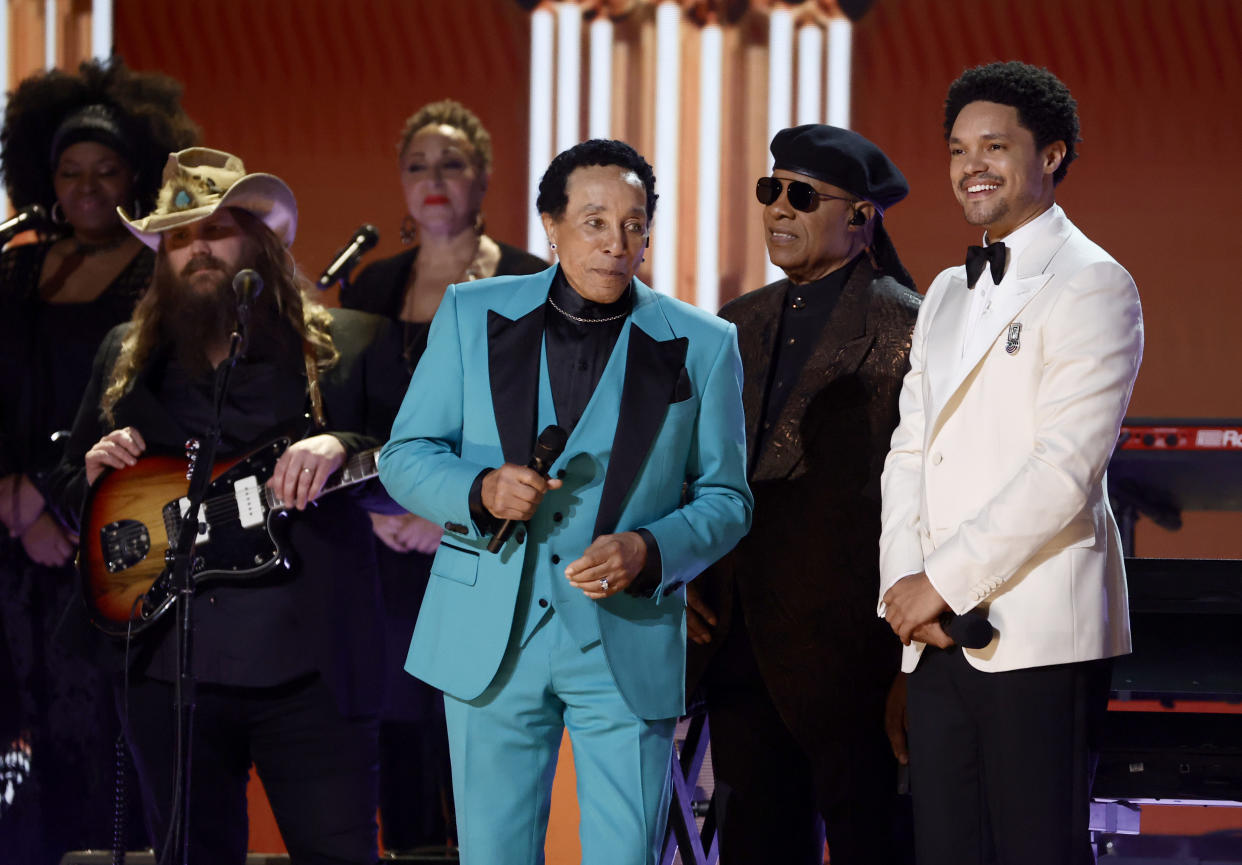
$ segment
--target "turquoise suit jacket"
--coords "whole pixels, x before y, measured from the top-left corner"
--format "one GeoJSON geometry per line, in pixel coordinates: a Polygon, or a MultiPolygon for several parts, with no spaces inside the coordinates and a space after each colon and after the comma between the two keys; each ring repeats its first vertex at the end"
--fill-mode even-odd
{"type": "Polygon", "coordinates": [[[746,481],[744,418],[741,399],[741,365],[733,325],[633,281],[634,304],[593,396],[552,470],[565,486],[547,494],[527,526],[515,530],[497,555],[485,551],[489,536],[479,533],[470,516],[468,497],[474,479],[485,468],[528,463],[538,431],[556,422],[543,342],[546,301],[556,266],[536,275],[495,278],[449,287],[430,328],[429,342],[379,460],[380,478],[394,499],[404,507],[446,527],[407,657],[406,670],[462,701],[480,697],[496,675],[514,630],[521,646],[553,607],[583,647],[599,640],[620,693],[635,714],[646,719],[675,717],[684,711],[685,583],[732,548],[749,528],[753,500],[746,481]],[[569,585],[563,571],[599,534],[648,529],[660,548],[661,585],[649,598],[622,593],[594,602],[569,585]]]}

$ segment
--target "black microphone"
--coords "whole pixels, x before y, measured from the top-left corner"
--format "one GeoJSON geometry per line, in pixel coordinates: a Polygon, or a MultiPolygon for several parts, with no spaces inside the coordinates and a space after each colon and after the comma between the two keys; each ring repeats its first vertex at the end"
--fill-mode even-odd
{"type": "Polygon", "coordinates": [[[6,242],[20,232],[32,229],[39,225],[46,224],[48,220],[44,208],[38,204],[32,204],[20,210],[7,220],[0,224],[0,242],[6,242]]]}
{"type": "MultiPolygon", "coordinates": [[[[568,433],[558,425],[549,425],[540,433],[527,467],[537,472],[546,479],[551,466],[562,453],[567,441],[568,433]]],[[[487,546],[488,553],[497,553],[511,534],[517,520],[509,519],[504,522],[491,538],[487,546]]]]}
{"type": "Polygon", "coordinates": [[[237,273],[233,279],[232,286],[235,295],[237,306],[237,329],[236,338],[244,341],[246,337],[251,302],[258,298],[263,288],[263,279],[254,269],[246,268],[237,273]]]}
{"type": "Polygon", "coordinates": [[[372,224],[364,224],[355,231],[351,239],[337,254],[333,261],[323,272],[317,282],[317,287],[322,290],[330,288],[335,284],[346,280],[349,273],[363,254],[375,246],[379,239],[379,232],[372,224]]]}
{"type": "Polygon", "coordinates": [[[246,268],[237,273],[233,279],[232,286],[239,308],[248,308],[249,304],[261,294],[264,284],[261,276],[254,269],[246,268]]]}
{"type": "Polygon", "coordinates": [[[966,649],[982,649],[990,643],[994,635],[994,629],[984,615],[974,611],[969,611],[959,615],[946,611],[939,616],[939,624],[946,634],[956,643],[966,649]]]}

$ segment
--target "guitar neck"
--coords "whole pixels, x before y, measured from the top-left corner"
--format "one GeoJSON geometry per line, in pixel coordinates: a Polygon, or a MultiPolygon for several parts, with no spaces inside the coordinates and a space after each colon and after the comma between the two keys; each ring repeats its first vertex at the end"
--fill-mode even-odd
{"type": "MultiPolygon", "coordinates": [[[[374,448],[357,453],[348,459],[342,467],[329,478],[320,492],[320,496],[367,481],[378,474],[377,459],[381,448],[374,448]]],[[[266,494],[269,507],[275,509],[288,507],[274,491],[268,488],[266,494]]]]}

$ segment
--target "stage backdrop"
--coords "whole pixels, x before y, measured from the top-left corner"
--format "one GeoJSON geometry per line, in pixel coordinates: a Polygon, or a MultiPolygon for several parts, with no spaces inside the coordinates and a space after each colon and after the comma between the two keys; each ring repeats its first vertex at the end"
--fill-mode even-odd
{"type": "MultiPolygon", "coordinates": [[[[1232,334],[1242,316],[1235,275],[1237,219],[1226,197],[1242,184],[1242,151],[1236,114],[1242,99],[1242,4],[1212,0],[936,0],[881,0],[854,31],[853,126],[888,149],[912,183],[912,196],[890,214],[889,227],[920,286],[979,237],[963,223],[948,186],[940,107],[948,84],[965,66],[1012,57],[1050,67],[1072,87],[1083,116],[1082,154],[1057,195],[1073,219],[1131,270],[1143,295],[1148,333],[1147,353],[1131,413],[1152,416],[1242,416],[1236,372],[1242,355],[1232,334]]],[[[299,197],[302,218],[295,255],[308,270],[317,272],[356,225],[374,222],[384,236],[376,255],[393,253],[401,209],[394,143],[403,118],[426,101],[453,96],[475,109],[492,132],[497,160],[485,212],[490,233],[519,245],[525,236],[528,72],[526,13],[512,0],[266,0],[218,0],[209,8],[163,0],[117,0],[116,48],[134,67],[163,69],[185,82],[187,106],[206,131],[207,143],[240,154],[250,169],[275,172],[288,180],[299,197]]],[[[727,163],[723,190],[722,299],[750,287],[763,261],[750,182],[767,168],[755,158],[740,166],[727,163]]],[[[1238,516],[1195,514],[1177,535],[1142,525],[1137,545],[1144,555],[1242,555],[1238,516]]],[[[726,137],[745,136],[744,152],[763,154],[763,121],[727,124],[726,137]]],[[[762,45],[762,23],[752,13],[738,42],[762,45]]],[[[726,93],[726,117],[750,117],[733,104],[726,93]]],[[[745,68],[762,74],[765,65],[752,57],[745,68]]]]}

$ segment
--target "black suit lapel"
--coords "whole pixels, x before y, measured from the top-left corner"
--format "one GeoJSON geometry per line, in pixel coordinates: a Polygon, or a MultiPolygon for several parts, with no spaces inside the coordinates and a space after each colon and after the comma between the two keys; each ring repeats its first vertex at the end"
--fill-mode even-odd
{"type": "Polygon", "coordinates": [[[782,309],[788,280],[784,279],[758,290],[760,295],[744,321],[737,321],[739,349],[744,371],[743,388],[743,401],[746,423],[748,467],[753,469],[759,457],[757,450],[764,407],[765,393],[779,331],[782,309]]]}
{"type": "Polygon", "coordinates": [[[753,463],[751,481],[787,478],[803,458],[805,440],[810,432],[802,427],[808,408],[817,394],[834,381],[855,371],[861,363],[874,340],[874,334],[867,331],[867,311],[870,299],[869,287],[876,273],[865,258],[856,265],[831,315],[783,408],[776,426],[768,437],[766,446],[753,463]]]}
{"type": "Polygon", "coordinates": [[[688,338],[680,337],[665,341],[655,340],[631,322],[628,351],[617,425],[594,528],[594,536],[613,532],[619,518],[623,503],[665,418],[687,356],[688,338]]]}
{"type": "Polygon", "coordinates": [[[506,462],[525,466],[529,461],[534,447],[541,359],[541,344],[544,331],[545,304],[540,305],[519,319],[511,320],[493,310],[488,310],[488,355],[492,403],[502,449],[506,462]]]}

